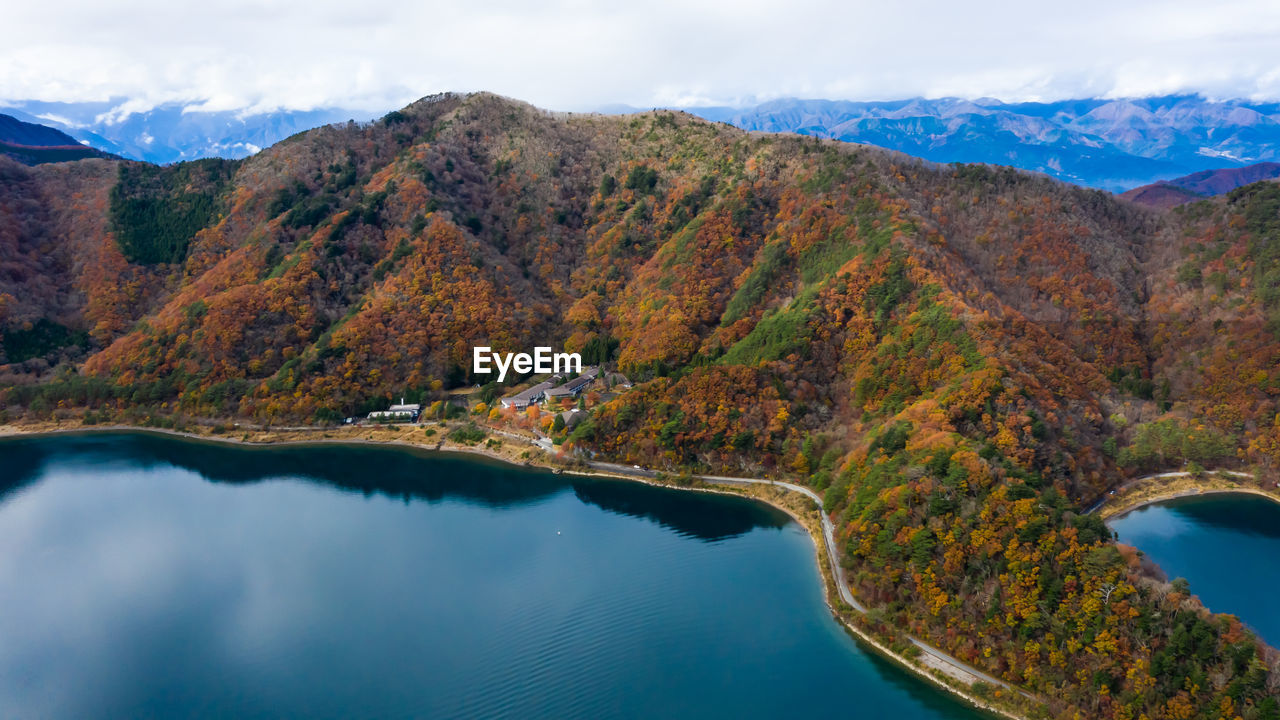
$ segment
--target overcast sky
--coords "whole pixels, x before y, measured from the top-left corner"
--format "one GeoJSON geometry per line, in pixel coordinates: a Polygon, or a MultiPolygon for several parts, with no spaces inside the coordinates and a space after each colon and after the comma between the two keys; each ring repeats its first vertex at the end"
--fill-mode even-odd
{"type": "Polygon", "coordinates": [[[42,0],[7,3],[0,57],[0,99],[93,100],[128,96],[141,107],[165,101],[203,102],[216,109],[336,106],[380,111],[441,90],[489,90],[555,109],[587,109],[618,103],[640,106],[744,103],[784,96],[843,99],[893,99],[916,96],[995,97],[1006,100],[1045,100],[1092,96],[1138,96],[1186,91],[1221,97],[1280,99],[1280,1],[1175,2],[1135,0],[1077,0],[1065,3],[891,0],[660,0],[656,2],[507,0],[503,2],[380,0],[204,0],[42,0]]]}

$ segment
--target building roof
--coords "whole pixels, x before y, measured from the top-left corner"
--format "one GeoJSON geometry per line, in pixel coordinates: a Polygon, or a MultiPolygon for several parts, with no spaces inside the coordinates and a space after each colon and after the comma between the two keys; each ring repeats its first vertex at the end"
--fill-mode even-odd
{"type": "Polygon", "coordinates": [[[594,380],[598,371],[593,366],[585,370],[582,375],[559,386],[546,391],[546,397],[560,398],[575,395],[586,385],[594,380]]]}
{"type": "Polygon", "coordinates": [[[528,405],[540,398],[552,385],[550,381],[545,381],[529,388],[521,392],[501,398],[501,402],[505,405],[528,405]]]}
{"type": "Polygon", "coordinates": [[[566,383],[562,386],[564,390],[573,391],[579,389],[594,380],[594,377],[582,376],[566,383]]]}

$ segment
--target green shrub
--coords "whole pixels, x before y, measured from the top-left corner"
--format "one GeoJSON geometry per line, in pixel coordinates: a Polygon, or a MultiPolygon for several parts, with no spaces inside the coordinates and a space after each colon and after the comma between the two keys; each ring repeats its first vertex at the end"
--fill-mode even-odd
{"type": "Polygon", "coordinates": [[[657,171],[646,166],[638,165],[630,171],[625,184],[626,188],[634,190],[638,194],[651,193],[655,190],[659,177],[657,171]]]}
{"type": "Polygon", "coordinates": [[[470,423],[465,426],[457,427],[450,432],[448,437],[455,442],[466,445],[471,445],[479,442],[483,440],[487,437],[487,433],[473,423],[470,423]]]}
{"type": "Polygon", "coordinates": [[[1178,268],[1176,276],[1178,282],[1197,287],[1201,286],[1202,280],[1202,273],[1201,269],[1195,261],[1188,261],[1178,268]]]}
{"type": "Polygon", "coordinates": [[[727,304],[720,324],[726,326],[732,324],[744,316],[762,300],[775,285],[788,262],[787,243],[779,241],[765,245],[761,250],[758,259],[746,279],[727,304]]]}
{"type": "Polygon", "coordinates": [[[796,300],[790,307],[767,315],[760,320],[752,331],[732,346],[721,359],[722,363],[732,365],[756,365],[760,363],[783,358],[792,353],[803,355],[807,351],[812,333],[808,323],[810,318],[807,298],[796,300]]]}
{"type": "Polygon", "coordinates": [[[302,198],[289,211],[281,223],[286,227],[297,229],[318,225],[323,220],[330,215],[335,199],[327,194],[302,198]]]}
{"type": "Polygon", "coordinates": [[[223,208],[222,196],[238,163],[232,161],[207,159],[163,167],[141,163],[124,163],[120,165],[117,182],[110,194],[110,223],[121,251],[130,262],[142,264],[176,263],[185,259],[190,241],[199,230],[209,225],[223,208]]]}
{"type": "Polygon", "coordinates": [[[883,329],[892,311],[909,295],[913,288],[911,281],[906,276],[906,267],[901,255],[893,257],[886,269],[884,279],[868,288],[864,301],[867,311],[873,314],[877,328],[883,329]]]}
{"type": "Polygon", "coordinates": [[[38,357],[43,357],[61,348],[70,346],[85,347],[89,342],[88,334],[83,331],[77,331],[46,319],[42,318],[33,323],[30,329],[12,329],[5,331],[0,336],[0,347],[7,362],[15,363],[38,357]]]}
{"type": "Polygon", "coordinates": [[[1142,470],[1163,470],[1190,462],[1202,465],[1212,465],[1234,457],[1237,440],[1234,436],[1203,425],[1195,425],[1179,418],[1169,418],[1135,426],[1131,443],[1119,451],[1118,462],[1121,466],[1142,470]]]}
{"type": "Polygon", "coordinates": [[[869,453],[873,453],[878,449],[883,451],[885,455],[890,456],[896,454],[905,448],[913,427],[909,422],[901,421],[893,424],[879,434],[871,444],[869,448],[869,453]]]}

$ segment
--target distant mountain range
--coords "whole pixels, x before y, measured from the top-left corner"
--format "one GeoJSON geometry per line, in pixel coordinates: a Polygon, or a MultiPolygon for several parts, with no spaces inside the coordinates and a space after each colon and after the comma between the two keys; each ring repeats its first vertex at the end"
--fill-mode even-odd
{"type": "MultiPolygon", "coordinates": [[[[1118,192],[1202,171],[1241,167],[1280,159],[1280,103],[1253,103],[1241,100],[1214,101],[1195,96],[1111,100],[1097,99],[1011,104],[989,99],[913,99],[883,102],[781,99],[749,107],[672,108],[753,131],[790,132],[880,146],[934,161],[999,164],[1042,173],[1072,183],[1118,192]]],[[[178,104],[163,105],[143,112],[129,112],[129,102],[120,99],[90,103],[10,102],[3,110],[20,120],[48,125],[108,153],[160,163],[207,157],[243,158],[301,131],[328,124],[373,119],[374,113],[340,108],[243,114],[236,111],[209,112],[178,104]]],[[[624,105],[601,108],[612,113],[636,111],[624,105]]]]}
{"type": "Polygon", "coordinates": [[[8,115],[0,114],[0,153],[27,165],[68,160],[75,160],[91,157],[105,157],[107,154],[82,144],[73,137],[53,128],[34,123],[25,122],[8,115]]]}
{"type": "Polygon", "coordinates": [[[1072,183],[1118,191],[1203,170],[1243,166],[1263,161],[1280,160],[1280,104],[1209,100],[1196,96],[1169,96],[1152,98],[1111,100],[1093,99],[1043,103],[1006,104],[997,100],[923,99],[877,102],[782,99],[747,108],[709,107],[685,109],[706,119],[725,122],[749,130],[797,133],[880,146],[939,162],[978,162],[1007,165],[1038,172],[1072,183]]]}
{"type": "Polygon", "coordinates": [[[1280,163],[1265,162],[1238,168],[1202,171],[1181,177],[1135,188],[1122,194],[1123,198],[1148,206],[1165,208],[1172,207],[1208,197],[1224,194],[1239,187],[1262,181],[1280,178],[1280,163]]]}
{"type": "Polygon", "coordinates": [[[203,111],[180,104],[163,105],[141,112],[130,112],[124,99],[102,102],[63,103],[31,101],[15,101],[0,106],[0,110],[20,120],[49,126],[103,151],[130,158],[163,164],[206,157],[243,158],[299,132],[321,126],[351,120],[368,120],[379,114],[336,108],[325,108],[305,111],[289,110],[246,114],[241,111],[203,111]]]}

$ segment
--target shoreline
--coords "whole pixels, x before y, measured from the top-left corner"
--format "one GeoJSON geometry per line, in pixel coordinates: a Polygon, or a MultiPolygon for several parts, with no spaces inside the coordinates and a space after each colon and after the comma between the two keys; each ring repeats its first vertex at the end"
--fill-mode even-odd
{"type": "Polygon", "coordinates": [[[1130,481],[1116,490],[1116,495],[1108,497],[1089,511],[1089,515],[1095,513],[1106,522],[1153,505],[1180,499],[1215,495],[1230,494],[1254,495],[1280,504],[1280,490],[1241,483],[1240,479],[1254,477],[1234,471],[1212,471],[1198,475],[1185,472],[1167,473],[1149,476],[1130,481]]]}
{"type": "Polygon", "coordinates": [[[1271,501],[1280,504],[1280,499],[1277,495],[1256,489],[1240,487],[1241,488],[1212,488],[1201,490],[1188,490],[1169,493],[1143,499],[1134,503],[1112,510],[1103,517],[1107,521],[1127,515],[1150,506],[1181,499],[1219,495],[1228,495],[1232,494],[1257,496],[1271,501]]]}
{"type": "MultiPolygon", "coordinates": [[[[975,695],[970,687],[963,687],[960,672],[974,677],[976,681],[987,682],[973,673],[981,673],[954,660],[948,662],[922,650],[914,659],[892,649],[849,618],[841,608],[847,605],[835,580],[842,572],[822,522],[821,502],[808,509],[819,516],[816,523],[776,495],[793,498],[803,493],[788,488],[787,484],[764,481],[753,484],[726,482],[694,475],[701,485],[685,486],[661,482],[651,477],[613,472],[596,468],[580,469],[549,463],[545,449],[531,445],[539,454],[520,460],[485,446],[454,443],[444,437],[432,443],[406,437],[422,426],[407,426],[407,433],[400,428],[376,427],[372,434],[393,433],[392,437],[335,437],[331,434],[365,435],[371,431],[368,427],[267,430],[238,429],[220,434],[114,424],[51,428],[6,424],[0,426],[0,441],[17,438],[83,434],[146,433],[193,441],[256,448],[332,445],[388,445],[403,450],[476,456],[518,468],[549,470],[557,474],[637,482],[656,487],[750,498],[782,512],[806,530],[814,546],[816,568],[824,586],[823,600],[830,614],[863,651],[874,653],[981,711],[1011,720],[1024,720],[1028,717],[975,695]],[[321,438],[298,438],[308,433],[324,433],[321,438]],[[265,437],[247,439],[255,433],[265,437]],[[245,437],[231,437],[238,432],[245,437]]],[[[1035,698],[998,680],[992,690],[1003,700],[1005,691],[1020,693],[1035,703],[1035,698]]],[[[903,634],[918,651],[922,649],[920,641],[903,634]]],[[[502,435],[503,440],[517,440],[515,435],[502,435]]],[[[848,611],[861,612],[855,606],[848,611]]]]}

